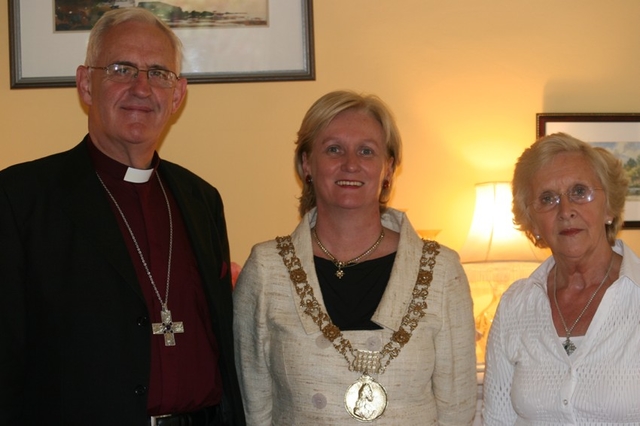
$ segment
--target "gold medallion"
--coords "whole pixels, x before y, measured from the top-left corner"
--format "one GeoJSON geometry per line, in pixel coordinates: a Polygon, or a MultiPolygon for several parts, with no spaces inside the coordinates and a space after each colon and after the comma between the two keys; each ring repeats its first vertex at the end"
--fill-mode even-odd
{"type": "Polygon", "coordinates": [[[420,268],[413,291],[413,297],[398,329],[380,351],[370,351],[353,348],[351,342],[343,336],[341,329],[335,325],[315,296],[301,262],[297,256],[290,236],[276,238],[278,251],[300,298],[300,305],[304,307],[304,312],[312,318],[326,338],[347,361],[349,371],[364,372],[354,384],[349,387],[345,395],[345,407],[351,416],[361,422],[371,422],[382,416],[387,406],[387,395],[385,389],[367,373],[382,374],[409,341],[421,318],[425,316],[429,291],[437,256],[440,252],[440,245],[434,241],[424,240],[420,262],[420,268]]]}
{"type": "Polygon", "coordinates": [[[365,372],[355,383],[348,388],[345,397],[345,409],[357,420],[363,422],[371,422],[377,419],[384,413],[387,405],[387,395],[385,389],[370,376],[365,372]]]}

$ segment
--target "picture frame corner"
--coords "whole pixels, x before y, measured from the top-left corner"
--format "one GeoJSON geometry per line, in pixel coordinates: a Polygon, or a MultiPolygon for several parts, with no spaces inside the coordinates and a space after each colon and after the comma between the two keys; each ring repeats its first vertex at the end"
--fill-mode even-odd
{"type": "MultiPolygon", "coordinates": [[[[632,112],[615,113],[605,112],[570,113],[556,112],[551,113],[539,112],[536,116],[536,139],[558,132],[563,132],[591,144],[617,144],[614,153],[624,164],[626,158],[623,153],[626,147],[638,149],[638,156],[640,160],[640,113],[632,112]],[[612,134],[611,140],[603,140],[602,134],[612,134]],[[619,135],[628,135],[624,138],[619,139],[619,135]]],[[[633,230],[640,229],[640,181],[637,187],[630,187],[630,189],[637,188],[638,195],[628,195],[627,202],[625,206],[625,217],[622,230],[633,230]],[[633,211],[627,208],[631,200],[633,196],[633,211]]]]}

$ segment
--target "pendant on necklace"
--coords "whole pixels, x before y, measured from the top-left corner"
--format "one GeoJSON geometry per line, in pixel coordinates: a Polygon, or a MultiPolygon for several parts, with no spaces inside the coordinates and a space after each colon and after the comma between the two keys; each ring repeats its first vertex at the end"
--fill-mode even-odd
{"type": "Polygon", "coordinates": [[[337,270],[335,273],[335,276],[339,279],[341,279],[344,275],[343,266],[345,266],[343,262],[339,261],[335,263],[337,270]]]}
{"type": "Polygon", "coordinates": [[[576,349],[576,346],[570,339],[568,335],[566,339],[562,344],[567,354],[567,355],[571,355],[576,349]]]}
{"type": "Polygon", "coordinates": [[[348,388],[345,397],[345,408],[355,419],[361,422],[372,422],[381,416],[385,411],[387,404],[387,394],[384,388],[370,376],[365,372],[357,381],[348,388]]]}
{"type": "Polygon", "coordinates": [[[155,335],[163,334],[165,346],[175,346],[175,340],[174,333],[184,333],[184,329],[183,322],[173,322],[172,319],[171,313],[166,305],[163,305],[161,312],[161,323],[152,323],[152,328],[154,336],[155,335]]]}

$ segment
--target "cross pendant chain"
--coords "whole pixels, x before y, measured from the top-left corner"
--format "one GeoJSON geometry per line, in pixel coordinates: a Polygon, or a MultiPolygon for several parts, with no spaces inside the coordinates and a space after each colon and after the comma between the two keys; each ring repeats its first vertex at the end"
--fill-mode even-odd
{"type": "Polygon", "coordinates": [[[148,265],[143,255],[132,228],[117,201],[96,170],[97,177],[103,187],[118,211],[127,229],[155,293],[162,306],[161,313],[161,323],[152,323],[152,331],[154,335],[158,335],[162,334],[164,337],[165,346],[176,346],[174,333],[184,333],[184,329],[183,322],[173,322],[171,314],[167,306],[169,295],[173,245],[173,223],[169,199],[157,171],[155,173],[166,203],[169,225],[169,240],[167,270],[167,276],[165,298],[163,299],[159,292],[148,265]]]}
{"type": "Polygon", "coordinates": [[[171,314],[171,310],[170,312],[166,304],[162,306],[161,315],[161,323],[152,323],[153,334],[156,335],[163,334],[164,338],[165,346],[176,346],[175,340],[174,333],[184,333],[184,329],[183,322],[173,322],[171,314]]]}

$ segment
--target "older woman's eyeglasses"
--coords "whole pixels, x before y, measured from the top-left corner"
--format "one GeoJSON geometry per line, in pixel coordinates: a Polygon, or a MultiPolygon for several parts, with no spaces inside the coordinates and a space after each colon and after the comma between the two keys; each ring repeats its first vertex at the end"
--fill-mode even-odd
{"type": "Polygon", "coordinates": [[[86,66],[90,69],[97,69],[105,71],[107,78],[112,81],[120,83],[130,83],[137,78],[140,72],[146,73],[148,81],[151,86],[163,88],[174,88],[179,77],[174,72],[167,70],[158,68],[146,69],[140,69],[132,65],[114,63],[104,67],[86,66]]]}
{"type": "Polygon", "coordinates": [[[558,193],[551,191],[546,191],[537,197],[531,205],[536,212],[547,212],[553,210],[560,202],[561,196],[565,195],[570,202],[577,204],[585,204],[594,200],[594,191],[598,190],[602,190],[602,188],[593,188],[580,184],[576,184],[566,192],[558,193]]]}

